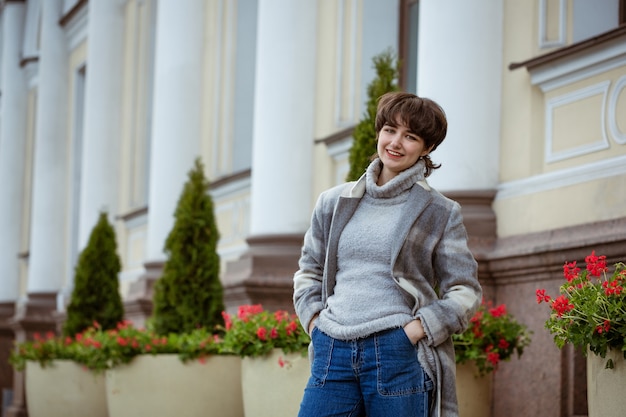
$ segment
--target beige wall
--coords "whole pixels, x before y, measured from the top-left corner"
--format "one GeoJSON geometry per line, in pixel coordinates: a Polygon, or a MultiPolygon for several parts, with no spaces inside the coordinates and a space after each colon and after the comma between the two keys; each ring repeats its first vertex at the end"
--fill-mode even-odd
{"type": "MultiPolygon", "coordinates": [[[[540,40],[534,48],[527,40],[533,38],[537,41],[543,32],[534,30],[544,24],[546,28],[559,26],[559,12],[552,7],[571,7],[571,3],[553,0],[534,2],[505,2],[505,32],[503,72],[503,114],[501,132],[500,177],[501,185],[494,206],[497,216],[499,237],[504,237],[542,231],[623,217],[626,200],[626,176],[619,167],[626,155],[626,144],[612,133],[611,123],[623,134],[626,123],[626,88],[616,88],[626,74],[626,64],[615,66],[602,61],[594,62],[588,55],[573,56],[545,65],[561,72],[547,81],[533,81],[533,75],[542,68],[507,70],[510,62],[520,62],[549,52],[551,48],[543,48],[540,40]],[[583,60],[590,61],[591,69],[581,73],[568,72],[567,65],[583,60]],[[539,12],[542,5],[549,7],[544,21],[539,12]],[[608,103],[612,101],[616,103],[614,110],[608,103]]],[[[554,35],[558,31],[547,28],[544,34],[554,35]]]]}

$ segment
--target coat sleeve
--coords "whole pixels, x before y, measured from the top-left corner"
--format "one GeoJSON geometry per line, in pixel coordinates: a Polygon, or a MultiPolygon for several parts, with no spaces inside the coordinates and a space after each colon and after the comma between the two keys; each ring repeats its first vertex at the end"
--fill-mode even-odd
{"type": "Polygon", "coordinates": [[[294,275],[294,293],[293,298],[295,310],[304,329],[308,332],[309,326],[313,317],[322,310],[324,306],[322,294],[326,246],[326,234],[324,225],[329,221],[324,218],[324,193],[318,200],[311,219],[311,224],[304,237],[304,241],[298,265],[299,269],[294,275]]]}
{"type": "Polygon", "coordinates": [[[433,253],[433,262],[434,274],[438,279],[440,299],[433,303],[418,310],[417,317],[421,320],[425,330],[427,341],[430,345],[438,346],[446,340],[453,334],[463,332],[468,326],[470,319],[478,308],[482,299],[482,290],[477,278],[477,263],[467,245],[467,235],[458,203],[454,202],[453,206],[440,242],[436,246],[433,253]]]}

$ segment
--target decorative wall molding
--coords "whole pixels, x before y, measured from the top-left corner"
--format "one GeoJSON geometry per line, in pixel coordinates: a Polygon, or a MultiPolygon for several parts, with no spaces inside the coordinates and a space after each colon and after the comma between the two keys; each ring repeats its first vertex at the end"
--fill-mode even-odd
{"type": "Polygon", "coordinates": [[[559,33],[557,39],[551,40],[547,38],[547,29],[548,23],[547,12],[548,0],[540,0],[539,5],[539,47],[542,49],[563,46],[566,44],[566,26],[567,4],[567,0],[559,0],[559,33]]]}
{"type": "Polygon", "coordinates": [[[624,75],[616,81],[611,94],[608,99],[608,110],[607,114],[609,129],[613,140],[617,143],[622,145],[626,144],[626,131],[621,131],[617,123],[618,118],[617,109],[617,103],[620,95],[623,94],[626,96],[626,75],[624,75]]]}
{"type": "Polygon", "coordinates": [[[606,133],[605,114],[606,102],[610,81],[606,81],[567,93],[553,98],[546,101],[545,106],[545,153],[544,157],[547,164],[591,153],[609,148],[608,138],[606,133]],[[561,151],[553,151],[553,136],[554,114],[555,109],[562,106],[583,100],[598,95],[602,95],[602,101],[600,118],[601,122],[599,127],[601,132],[601,136],[598,140],[565,150],[561,151]]]}
{"type": "Polygon", "coordinates": [[[29,60],[23,67],[24,74],[26,79],[27,88],[30,90],[38,87],[39,64],[38,60],[29,60]]]}
{"type": "Polygon", "coordinates": [[[344,127],[354,123],[356,115],[356,108],[354,100],[358,86],[356,82],[357,64],[357,43],[359,38],[358,27],[358,1],[340,0],[338,3],[338,15],[337,19],[338,25],[337,31],[338,35],[336,39],[337,43],[336,48],[337,53],[336,57],[335,114],[335,122],[337,127],[344,127]],[[346,98],[349,103],[349,110],[344,115],[342,103],[346,98]],[[351,21],[349,30],[345,26],[345,16],[348,15],[351,21]],[[344,56],[349,55],[348,66],[344,65],[344,56]],[[345,74],[350,79],[347,84],[340,74],[345,74]],[[344,90],[347,86],[348,91],[344,96],[344,90]],[[349,43],[349,50],[345,47],[349,43]]]}
{"type": "Polygon", "coordinates": [[[538,175],[522,179],[505,182],[499,185],[496,200],[500,200],[518,197],[542,192],[564,187],[601,179],[626,175],[626,155],[608,159],[592,163],[581,165],[570,168],[538,175]]]}
{"type": "MultiPolygon", "coordinates": [[[[214,201],[215,211],[216,218],[222,213],[229,213],[231,217],[229,230],[233,232],[231,234],[222,229],[219,244],[222,247],[231,247],[239,242],[244,242],[250,231],[250,201],[251,179],[250,175],[246,176],[234,177],[232,181],[222,183],[219,187],[211,188],[210,193],[214,201]]],[[[228,253],[230,249],[220,251],[220,256],[228,253]]]]}
{"type": "Polygon", "coordinates": [[[350,135],[339,141],[328,144],[326,148],[328,155],[332,157],[336,167],[334,174],[335,174],[334,183],[339,184],[345,182],[345,178],[346,178],[350,168],[349,163],[345,164],[340,164],[349,158],[349,153],[353,143],[353,137],[350,135]]]}
{"type": "Polygon", "coordinates": [[[79,45],[87,39],[88,15],[89,5],[87,1],[79,1],[74,8],[61,19],[60,24],[64,27],[69,51],[74,50],[79,45]]]}
{"type": "Polygon", "coordinates": [[[545,93],[553,90],[596,75],[602,73],[607,72],[613,69],[626,66],[626,43],[619,39],[616,39],[609,43],[585,52],[575,56],[565,57],[558,61],[545,66],[529,69],[530,74],[531,84],[539,86],[541,90],[545,93]]]}
{"type": "Polygon", "coordinates": [[[41,0],[35,0],[26,2],[26,15],[24,25],[22,46],[22,57],[39,57],[39,47],[40,25],[42,14],[41,0]]]}

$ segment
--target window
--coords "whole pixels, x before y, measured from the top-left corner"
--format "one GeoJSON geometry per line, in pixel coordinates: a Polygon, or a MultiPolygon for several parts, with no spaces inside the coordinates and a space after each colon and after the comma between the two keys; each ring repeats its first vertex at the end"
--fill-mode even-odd
{"type": "Polygon", "coordinates": [[[591,2],[587,0],[573,0],[572,6],[573,10],[572,42],[576,43],[614,29],[625,23],[624,18],[626,0],[604,0],[591,2]]]}

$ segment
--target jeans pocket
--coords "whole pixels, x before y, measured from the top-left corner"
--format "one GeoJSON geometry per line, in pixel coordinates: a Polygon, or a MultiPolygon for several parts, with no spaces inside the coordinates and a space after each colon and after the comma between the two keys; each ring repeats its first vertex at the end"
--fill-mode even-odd
{"type": "Polygon", "coordinates": [[[432,386],[418,360],[416,346],[412,344],[402,327],[376,336],[377,382],[377,388],[380,395],[393,396],[410,395],[431,390],[432,386]]]}
{"type": "Polygon", "coordinates": [[[311,377],[309,381],[309,386],[319,387],[323,386],[328,376],[331,358],[333,339],[323,333],[316,327],[314,327],[311,333],[311,342],[309,346],[309,357],[311,361],[311,377]]]}

